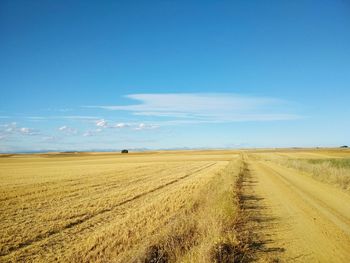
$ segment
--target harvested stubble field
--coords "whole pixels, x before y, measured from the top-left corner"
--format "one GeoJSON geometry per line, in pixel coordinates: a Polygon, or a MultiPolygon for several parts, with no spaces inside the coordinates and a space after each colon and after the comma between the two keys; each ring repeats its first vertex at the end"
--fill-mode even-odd
{"type": "Polygon", "coordinates": [[[346,262],[350,257],[350,241],[349,150],[323,149],[274,149],[242,151],[176,151],[123,154],[105,153],[58,153],[27,155],[0,155],[0,262],[208,262],[291,262],[346,262]]]}
{"type": "MultiPolygon", "coordinates": [[[[226,191],[234,182],[234,174],[239,155],[234,152],[191,152],[175,153],[154,153],[121,155],[117,154],[67,154],[21,155],[7,156],[0,158],[1,210],[0,216],[1,246],[0,255],[1,261],[39,261],[86,262],[97,261],[110,262],[147,261],[150,253],[161,253],[155,250],[155,246],[164,246],[171,235],[183,235],[181,243],[188,242],[189,250],[198,243],[198,239],[190,241],[196,233],[193,216],[199,214],[198,208],[207,209],[201,202],[209,196],[214,197],[207,202],[216,202],[216,198],[212,194],[226,191]],[[213,184],[217,186],[210,194],[208,190],[213,184]],[[229,184],[218,185],[217,179],[225,182],[229,184]]],[[[166,258],[181,257],[184,252],[183,244],[178,244],[178,251],[166,251],[166,258]]],[[[229,189],[230,195],[234,189],[229,189]]]]}

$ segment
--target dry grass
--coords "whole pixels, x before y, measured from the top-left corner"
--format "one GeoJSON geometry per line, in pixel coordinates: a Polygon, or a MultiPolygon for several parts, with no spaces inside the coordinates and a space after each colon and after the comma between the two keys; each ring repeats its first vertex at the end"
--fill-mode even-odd
{"type": "Polygon", "coordinates": [[[298,152],[280,153],[282,152],[256,154],[255,157],[268,161],[272,161],[281,165],[301,171],[319,181],[333,185],[349,193],[350,193],[350,152],[346,150],[342,151],[338,150],[332,151],[329,150],[321,152],[317,151],[303,152],[302,153],[298,152]]]}
{"type": "Polygon", "coordinates": [[[245,254],[248,254],[248,244],[244,243],[247,241],[239,231],[237,225],[242,223],[245,219],[240,212],[241,208],[241,202],[240,198],[242,189],[242,183],[243,177],[246,171],[246,164],[239,160],[233,161],[222,170],[206,185],[202,189],[189,205],[165,228],[156,235],[151,242],[140,251],[135,253],[132,262],[219,262],[245,262],[245,254]]]}
{"type": "Polygon", "coordinates": [[[320,181],[328,183],[336,186],[350,193],[350,174],[349,159],[317,159],[311,160],[293,159],[285,160],[285,164],[290,167],[306,172],[312,175],[316,179],[320,181]]]}
{"type": "Polygon", "coordinates": [[[233,152],[216,152],[165,153],[142,154],[125,156],[108,154],[103,155],[73,154],[64,157],[60,155],[34,156],[10,156],[1,158],[0,163],[0,262],[21,261],[29,262],[33,261],[48,262],[56,261],[67,262],[118,262],[147,261],[147,258],[162,258],[158,254],[163,253],[165,261],[207,262],[217,244],[237,243],[235,234],[231,227],[235,213],[234,185],[239,171],[239,161],[231,161],[239,157],[233,152]]]}

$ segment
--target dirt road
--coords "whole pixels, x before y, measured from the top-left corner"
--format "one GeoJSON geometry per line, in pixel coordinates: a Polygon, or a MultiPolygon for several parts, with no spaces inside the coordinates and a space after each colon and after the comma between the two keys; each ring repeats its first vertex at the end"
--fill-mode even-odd
{"type": "Polygon", "coordinates": [[[251,156],[248,160],[250,171],[250,178],[246,185],[246,198],[248,202],[247,208],[251,214],[256,226],[256,230],[259,240],[258,258],[262,258],[268,254],[279,259],[283,262],[350,262],[350,196],[328,185],[318,182],[304,174],[299,173],[295,170],[280,166],[270,162],[258,160],[251,156]]]}

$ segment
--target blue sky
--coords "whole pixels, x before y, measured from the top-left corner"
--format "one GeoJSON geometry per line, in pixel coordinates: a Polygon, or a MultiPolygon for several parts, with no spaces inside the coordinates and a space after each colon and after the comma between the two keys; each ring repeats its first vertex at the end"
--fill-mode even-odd
{"type": "Polygon", "coordinates": [[[232,1],[0,1],[0,151],[61,150],[94,150],[129,148],[235,147],[334,146],[350,144],[350,4],[347,0],[277,1],[232,1]]]}

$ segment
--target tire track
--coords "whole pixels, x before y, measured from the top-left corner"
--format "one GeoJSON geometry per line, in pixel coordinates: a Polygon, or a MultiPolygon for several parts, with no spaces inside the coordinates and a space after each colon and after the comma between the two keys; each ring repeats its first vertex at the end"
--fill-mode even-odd
{"type": "Polygon", "coordinates": [[[264,226],[261,230],[262,234],[270,240],[265,248],[270,249],[277,246],[283,249],[278,253],[282,261],[305,262],[347,262],[350,257],[350,235],[349,231],[350,227],[350,205],[349,207],[350,200],[349,196],[327,185],[318,182],[294,170],[271,163],[251,160],[254,168],[254,177],[257,182],[254,188],[255,194],[261,197],[261,201],[265,208],[265,214],[272,220],[264,222],[264,226]]]}

